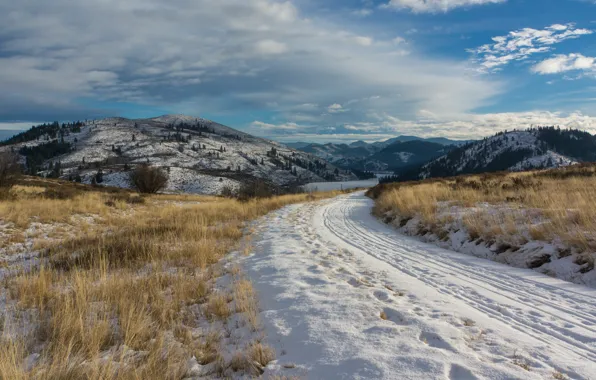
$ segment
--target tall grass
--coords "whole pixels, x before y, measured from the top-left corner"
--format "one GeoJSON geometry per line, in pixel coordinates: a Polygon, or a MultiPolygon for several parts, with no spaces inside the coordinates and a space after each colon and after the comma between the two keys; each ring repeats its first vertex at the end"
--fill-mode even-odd
{"type": "MultiPolygon", "coordinates": [[[[42,253],[40,266],[23,268],[3,280],[7,295],[7,305],[1,312],[3,324],[0,341],[0,379],[112,379],[178,379],[187,375],[191,357],[212,369],[212,376],[225,374],[232,366],[221,352],[221,340],[229,326],[227,319],[234,314],[239,313],[254,332],[259,329],[257,298],[250,283],[238,273],[229,293],[215,287],[215,279],[223,274],[219,262],[227,253],[238,247],[247,222],[286,205],[331,196],[335,194],[302,194],[239,202],[234,200],[184,196],[149,196],[142,202],[128,202],[129,195],[121,197],[95,192],[77,193],[63,199],[47,198],[39,191],[16,189],[19,194],[9,201],[0,203],[0,219],[22,229],[34,221],[71,223],[72,230],[69,238],[50,242],[42,253]],[[76,226],[71,217],[76,214],[97,216],[97,224],[92,232],[76,226]]],[[[245,348],[244,356],[263,365],[273,357],[267,346],[255,342],[245,348]]],[[[234,368],[246,367],[247,374],[255,374],[252,364],[240,367],[237,356],[234,368]]]]}
{"type": "Polygon", "coordinates": [[[436,180],[387,185],[381,187],[375,191],[376,199],[375,214],[382,215],[390,212],[402,218],[420,217],[424,224],[432,226],[446,225],[454,215],[449,213],[449,207],[454,206],[472,236],[492,240],[498,237],[513,236],[522,230],[527,231],[524,238],[548,241],[559,240],[581,251],[596,250],[596,179],[592,166],[579,168],[541,172],[479,175],[436,180]]]}

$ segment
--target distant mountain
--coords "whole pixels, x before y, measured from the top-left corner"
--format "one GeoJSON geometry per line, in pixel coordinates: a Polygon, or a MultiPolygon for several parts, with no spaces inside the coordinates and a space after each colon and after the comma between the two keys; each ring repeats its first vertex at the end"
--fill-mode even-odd
{"type": "Polygon", "coordinates": [[[581,162],[591,162],[596,161],[596,137],[589,133],[577,130],[563,130],[552,127],[542,127],[521,131],[504,132],[483,140],[467,144],[452,150],[446,154],[425,164],[403,170],[398,175],[398,180],[414,180],[428,178],[453,176],[461,174],[469,174],[510,170],[511,171],[552,168],[572,165],[581,162]]]}
{"type": "Polygon", "coordinates": [[[412,140],[403,142],[395,142],[369,157],[368,160],[383,162],[387,164],[387,170],[396,170],[405,167],[425,163],[433,159],[441,156],[445,154],[455,147],[453,146],[447,146],[437,143],[421,140],[412,140]]]}
{"type": "Polygon", "coordinates": [[[18,130],[4,130],[0,129],[0,142],[4,141],[17,134],[23,131],[18,130]]]}
{"type": "Polygon", "coordinates": [[[461,146],[473,141],[474,140],[452,140],[445,138],[441,137],[433,138],[422,138],[414,136],[409,136],[403,135],[383,141],[374,143],[374,144],[378,145],[387,146],[399,142],[420,141],[424,141],[444,145],[448,145],[461,146]]]}
{"type": "Polygon", "coordinates": [[[342,168],[361,171],[391,171],[395,169],[422,163],[443,155],[455,146],[429,141],[438,140],[445,142],[452,141],[447,139],[432,139],[428,140],[410,136],[401,136],[382,142],[369,143],[362,141],[357,141],[350,144],[309,144],[304,146],[298,142],[295,146],[300,146],[299,150],[313,154],[342,168]]]}
{"type": "Polygon", "coordinates": [[[300,149],[305,147],[311,144],[312,143],[302,142],[290,142],[288,143],[284,143],[285,146],[295,149],[300,149]]]}
{"type": "Polygon", "coordinates": [[[36,127],[12,137],[9,141],[0,144],[0,150],[10,149],[21,154],[30,174],[74,179],[79,178],[88,183],[101,171],[101,184],[128,187],[128,171],[136,164],[148,163],[165,168],[171,174],[167,190],[195,193],[217,193],[225,186],[237,186],[241,183],[259,178],[278,186],[284,186],[324,181],[358,179],[355,175],[348,171],[341,170],[319,157],[289,148],[281,144],[247,134],[206,119],[177,115],[168,115],[156,118],[132,120],[121,118],[113,118],[68,124],[53,123],[36,127]]]}

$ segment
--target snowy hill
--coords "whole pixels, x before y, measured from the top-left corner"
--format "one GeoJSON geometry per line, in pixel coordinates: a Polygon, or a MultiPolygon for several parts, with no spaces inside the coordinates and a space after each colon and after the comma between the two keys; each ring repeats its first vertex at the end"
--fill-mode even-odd
{"type": "Polygon", "coordinates": [[[155,118],[132,120],[121,118],[111,118],[70,125],[51,125],[9,140],[7,145],[0,149],[9,149],[20,152],[31,174],[36,174],[74,179],[80,177],[83,182],[90,183],[100,170],[103,174],[101,184],[128,188],[128,170],[137,164],[145,163],[166,168],[170,176],[167,190],[184,192],[213,194],[218,193],[226,186],[237,187],[241,182],[262,179],[278,186],[285,186],[313,182],[357,179],[351,172],[343,171],[313,155],[295,150],[278,143],[253,136],[205,119],[180,115],[168,115],[155,118]]]}
{"type": "Polygon", "coordinates": [[[515,171],[563,167],[582,162],[596,161],[596,138],[589,133],[575,130],[562,130],[551,127],[545,127],[520,131],[515,131],[500,133],[491,137],[459,147],[442,156],[423,165],[407,169],[398,174],[400,180],[413,180],[437,177],[445,177],[457,175],[501,171],[515,171]]]}

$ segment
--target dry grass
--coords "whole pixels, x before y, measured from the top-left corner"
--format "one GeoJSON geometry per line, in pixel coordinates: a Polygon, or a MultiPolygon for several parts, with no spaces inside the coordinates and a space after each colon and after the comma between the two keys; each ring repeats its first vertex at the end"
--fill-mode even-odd
{"type": "Polygon", "coordinates": [[[564,374],[558,371],[554,371],[552,375],[554,379],[559,380],[568,380],[569,378],[564,374]]]}
{"type": "Polygon", "coordinates": [[[480,238],[486,241],[494,241],[507,236],[517,238],[507,241],[513,245],[522,245],[529,239],[548,241],[560,239],[574,249],[584,251],[596,249],[596,172],[594,167],[580,167],[569,169],[538,172],[480,175],[407,183],[384,185],[370,193],[376,197],[375,214],[382,216],[390,211],[404,222],[416,216],[437,235],[441,235],[441,227],[452,221],[453,215],[443,212],[450,206],[457,206],[464,224],[473,240],[480,238]]]}
{"type": "Polygon", "coordinates": [[[215,279],[224,274],[219,262],[230,251],[238,248],[246,223],[288,204],[327,197],[335,194],[291,195],[245,202],[209,197],[157,195],[131,201],[137,195],[82,190],[66,191],[68,196],[47,197],[42,183],[35,182],[35,188],[16,187],[9,201],[0,202],[0,221],[13,223],[15,235],[34,223],[64,223],[69,233],[53,240],[41,235],[36,243],[44,248],[40,266],[23,268],[4,280],[9,306],[1,313],[5,321],[0,340],[0,379],[23,379],[35,378],[52,379],[140,379],[144,378],[179,379],[187,375],[189,359],[194,356],[202,364],[211,366],[213,375],[223,376],[231,367],[255,375],[255,363],[262,367],[275,358],[274,351],[255,341],[241,352],[244,362],[237,355],[228,363],[222,353],[222,343],[233,314],[240,314],[253,331],[259,330],[257,298],[251,284],[235,269],[230,290],[215,289],[215,279]],[[72,215],[93,216],[91,226],[77,223],[72,215]],[[26,368],[25,359],[34,353],[40,355],[26,368]],[[205,330],[205,323],[213,328],[205,330]]]}

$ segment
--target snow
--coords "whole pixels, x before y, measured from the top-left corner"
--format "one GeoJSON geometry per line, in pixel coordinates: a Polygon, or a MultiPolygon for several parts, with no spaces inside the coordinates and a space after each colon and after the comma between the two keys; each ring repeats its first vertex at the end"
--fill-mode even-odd
{"type": "Polygon", "coordinates": [[[401,162],[406,163],[410,161],[411,157],[415,156],[414,155],[413,153],[407,152],[396,152],[394,153],[401,162]]]}
{"type": "Polygon", "coordinates": [[[448,202],[440,202],[437,206],[437,218],[442,232],[440,236],[433,232],[436,228],[426,223],[418,216],[411,218],[402,218],[389,212],[383,215],[383,219],[401,233],[451,250],[521,268],[529,268],[560,279],[596,288],[596,270],[584,271],[586,264],[575,264],[585,254],[562,242],[558,238],[551,241],[539,241],[532,238],[531,227],[538,227],[546,221],[540,210],[514,207],[504,204],[479,203],[472,207],[466,207],[448,202]],[[482,216],[487,214],[486,225],[502,220],[512,220],[515,228],[504,235],[497,235],[493,239],[471,238],[464,219],[470,215],[482,216]]]}
{"type": "Polygon", "coordinates": [[[360,192],[317,203],[289,206],[266,217],[259,226],[254,241],[254,254],[243,259],[242,265],[260,296],[261,315],[266,335],[265,341],[277,350],[277,360],[267,366],[264,377],[282,376],[315,379],[547,379],[558,373],[574,379],[591,379],[596,372],[596,290],[566,282],[536,273],[449,251],[400,234],[371,215],[372,202],[360,192]]]}
{"type": "Polygon", "coordinates": [[[574,165],[579,163],[572,159],[552,151],[547,151],[547,153],[543,155],[540,155],[528,158],[518,163],[508,170],[515,171],[519,171],[535,169],[546,168],[555,168],[569,166],[574,165]]]}
{"type": "Polygon", "coordinates": [[[343,190],[359,188],[367,188],[376,186],[379,182],[378,178],[374,178],[376,179],[353,181],[333,182],[318,182],[310,183],[304,186],[305,190],[310,192],[315,191],[324,191],[343,190]]]}

